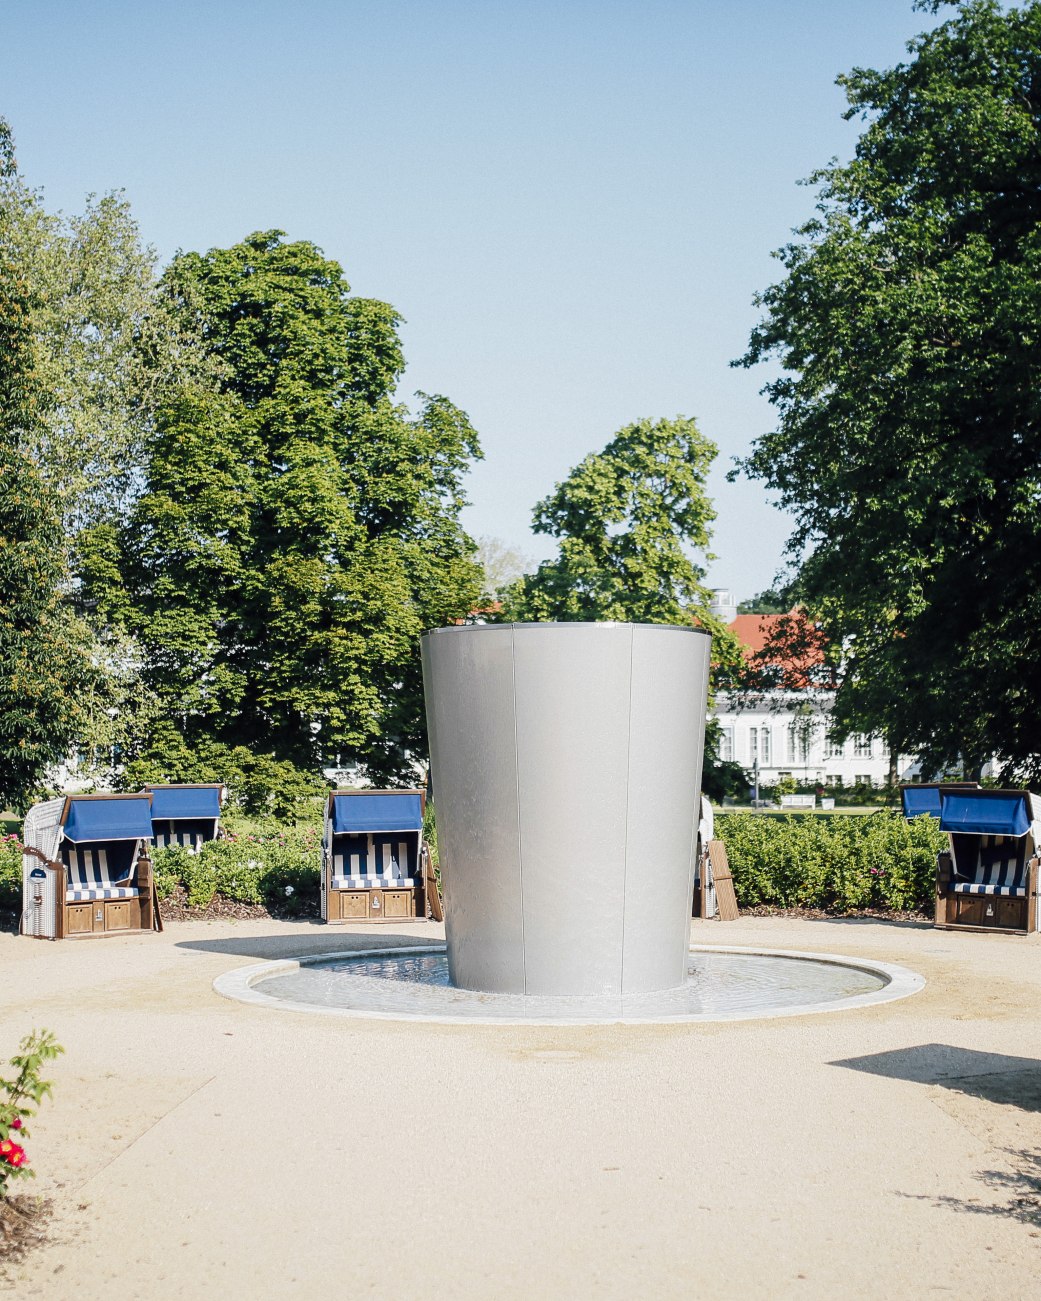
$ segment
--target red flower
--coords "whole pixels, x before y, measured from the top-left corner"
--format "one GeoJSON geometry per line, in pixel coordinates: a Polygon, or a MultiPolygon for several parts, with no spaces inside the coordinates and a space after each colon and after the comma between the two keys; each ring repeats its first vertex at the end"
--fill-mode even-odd
{"type": "Polygon", "coordinates": [[[15,1117],[10,1124],[10,1128],[17,1130],[21,1129],[22,1125],[22,1121],[20,1117],[15,1117]]]}

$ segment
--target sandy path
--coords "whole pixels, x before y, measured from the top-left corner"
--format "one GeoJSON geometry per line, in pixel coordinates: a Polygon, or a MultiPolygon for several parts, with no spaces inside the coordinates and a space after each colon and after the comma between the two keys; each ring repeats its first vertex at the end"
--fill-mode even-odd
{"type": "Polygon", "coordinates": [[[926,991],[904,1002],[821,1016],[716,1025],[544,1028],[440,1026],[303,1016],[223,1001],[209,987],[216,974],[268,956],[440,935],[433,925],[330,930],[313,924],[193,923],[170,926],[164,935],[54,944],[0,936],[0,1056],[32,1025],[51,1027],[68,1050],[55,1069],[56,1088],[31,1141],[38,1189],[59,1203],[52,1245],[0,1284],[20,1296],[46,1298],[452,1298],[930,1297],[1017,1298],[1041,1293],[1041,940],[942,933],[923,926],[752,919],[732,924],[694,923],[694,941],[861,954],[908,965],[928,978],[926,991]]]}

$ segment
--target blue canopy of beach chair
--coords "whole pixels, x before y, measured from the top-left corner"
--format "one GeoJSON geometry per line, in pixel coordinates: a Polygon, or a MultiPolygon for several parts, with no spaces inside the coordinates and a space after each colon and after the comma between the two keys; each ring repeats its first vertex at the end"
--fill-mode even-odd
{"type": "Polygon", "coordinates": [[[941,792],[940,829],[955,833],[974,833],[988,835],[1023,836],[1030,830],[1030,817],[1026,796],[1023,792],[981,791],[965,792],[941,792]]]}
{"type": "Polygon", "coordinates": [[[420,831],[423,825],[422,805],[420,794],[403,793],[395,794],[366,795],[362,794],[340,795],[333,796],[332,827],[333,834],[404,831],[420,831]]]}
{"type": "Polygon", "coordinates": [[[150,787],[152,795],[151,815],[153,820],[216,819],[220,818],[220,790],[215,786],[198,787],[186,786],[150,787]]]}
{"type": "Polygon", "coordinates": [[[148,839],[152,834],[149,795],[129,795],[124,798],[82,799],[71,798],[64,824],[64,837],[75,843],[102,841],[148,839]]]}
{"type": "Polygon", "coordinates": [[[934,785],[922,785],[911,787],[904,787],[901,792],[904,817],[911,818],[921,815],[940,817],[941,813],[941,798],[939,788],[934,785]]]}

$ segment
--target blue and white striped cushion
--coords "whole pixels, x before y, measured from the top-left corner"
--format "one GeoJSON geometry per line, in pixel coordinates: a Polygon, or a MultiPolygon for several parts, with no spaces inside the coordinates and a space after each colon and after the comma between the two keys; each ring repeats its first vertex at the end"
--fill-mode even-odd
{"type": "Polygon", "coordinates": [[[953,893],[1015,897],[1026,896],[1025,837],[984,836],[980,837],[980,844],[975,865],[971,874],[960,872],[956,865],[952,881],[953,893]]]}
{"type": "Polygon", "coordinates": [[[155,836],[155,844],[161,848],[175,846],[198,849],[204,839],[197,833],[189,831],[158,831],[155,836]]]}
{"type": "Polygon", "coordinates": [[[71,888],[66,891],[66,902],[77,902],[113,899],[135,898],[139,896],[139,889],[132,887],[100,886],[80,888],[71,888]]]}
{"type": "Polygon", "coordinates": [[[383,889],[410,888],[414,886],[414,879],[410,877],[359,876],[333,876],[332,881],[332,888],[336,890],[355,889],[383,889]]]}
{"type": "Polygon", "coordinates": [[[120,847],[114,852],[119,862],[110,862],[109,851],[104,847],[81,847],[67,842],[61,849],[67,872],[66,902],[77,902],[98,899],[136,897],[139,891],[128,884],[133,870],[132,847],[120,847]]]}

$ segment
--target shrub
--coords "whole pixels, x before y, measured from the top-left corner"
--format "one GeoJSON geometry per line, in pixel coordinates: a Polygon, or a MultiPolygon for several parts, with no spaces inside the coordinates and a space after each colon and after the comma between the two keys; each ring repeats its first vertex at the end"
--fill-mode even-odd
{"type": "Polygon", "coordinates": [[[17,835],[9,834],[0,838],[0,908],[20,909],[22,890],[22,847],[17,835]]]}
{"type": "Polygon", "coordinates": [[[178,885],[184,888],[189,906],[205,908],[217,893],[232,903],[277,905],[281,911],[298,915],[318,900],[321,833],[315,826],[248,832],[204,844],[197,855],[180,846],[155,850],[155,878],[160,899],[168,897],[178,885]]]}
{"type": "Polygon", "coordinates": [[[747,813],[718,814],[715,831],[726,845],[740,906],[810,907],[845,913],[867,908],[900,910],[927,909],[934,899],[936,855],[947,843],[935,820],[923,817],[908,821],[895,812],[881,811],[869,815],[833,816],[766,816],[747,813]]]}
{"type": "Polygon", "coordinates": [[[16,1073],[10,1079],[0,1077],[0,1201],[8,1195],[10,1180],[20,1177],[33,1177],[35,1173],[30,1167],[23,1143],[30,1133],[26,1122],[35,1116],[42,1101],[51,1091],[51,1082],[41,1079],[41,1070],[45,1062],[58,1056],[63,1050],[49,1031],[33,1032],[21,1040],[19,1054],[11,1058],[10,1065],[16,1073]]]}

